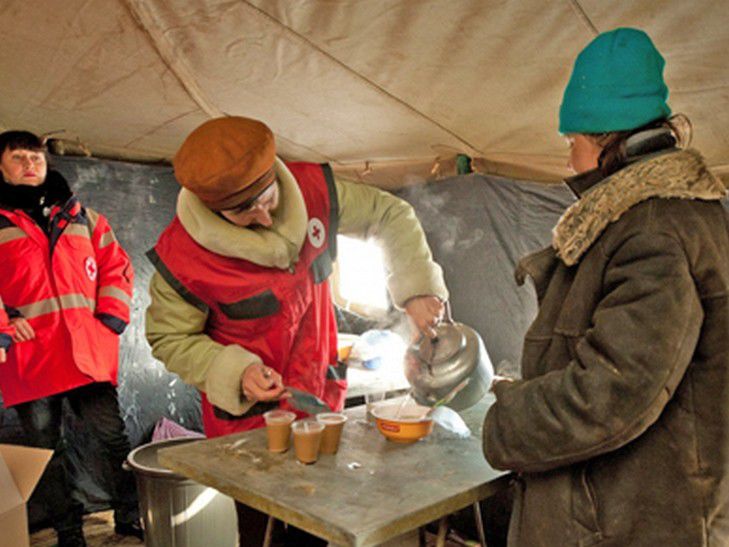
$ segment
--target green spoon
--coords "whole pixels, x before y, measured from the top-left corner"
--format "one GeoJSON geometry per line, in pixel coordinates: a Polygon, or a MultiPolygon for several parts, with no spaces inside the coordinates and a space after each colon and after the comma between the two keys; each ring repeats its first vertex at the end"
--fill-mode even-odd
{"type": "Polygon", "coordinates": [[[443,406],[448,404],[461,390],[465,388],[470,381],[470,377],[467,377],[462,381],[443,397],[437,401],[428,411],[425,416],[429,417],[437,407],[443,406]]]}
{"type": "Polygon", "coordinates": [[[300,410],[309,414],[317,414],[323,412],[331,412],[332,410],[326,403],[311,393],[292,387],[286,387],[286,389],[292,396],[289,400],[291,405],[300,410]]]}

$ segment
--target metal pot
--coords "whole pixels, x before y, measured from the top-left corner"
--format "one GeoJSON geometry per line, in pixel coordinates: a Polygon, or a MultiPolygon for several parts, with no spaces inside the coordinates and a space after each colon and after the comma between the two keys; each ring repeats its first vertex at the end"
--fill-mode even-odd
{"type": "Polygon", "coordinates": [[[411,395],[419,404],[431,406],[446,396],[464,380],[468,379],[467,383],[453,398],[447,405],[455,410],[462,410],[476,404],[487,393],[494,375],[493,367],[480,335],[470,327],[452,320],[448,304],[446,304],[446,319],[435,328],[437,336],[433,338],[422,337],[408,348],[405,355],[405,375],[413,389],[411,395]]]}
{"type": "Polygon", "coordinates": [[[139,497],[139,505],[144,525],[145,547],[192,547],[202,545],[209,547],[226,547],[237,545],[238,535],[234,500],[212,488],[203,485],[171,471],[159,463],[158,451],[165,448],[199,440],[191,437],[179,437],[141,445],[130,452],[124,466],[134,471],[139,497]]]}

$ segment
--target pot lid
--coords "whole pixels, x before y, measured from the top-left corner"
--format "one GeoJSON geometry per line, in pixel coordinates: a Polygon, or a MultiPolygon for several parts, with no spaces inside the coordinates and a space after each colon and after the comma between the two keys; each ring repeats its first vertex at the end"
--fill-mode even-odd
{"type": "Polygon", "coordinates": [[[451,360],[465,347],[466,341],[465,335],[453,324],[447,323],[442,323],[436,327],[437,336],[434,338],[425,338],[419,342],[418,353],[421,360],[431,365],[437,365],[451,360]]]}

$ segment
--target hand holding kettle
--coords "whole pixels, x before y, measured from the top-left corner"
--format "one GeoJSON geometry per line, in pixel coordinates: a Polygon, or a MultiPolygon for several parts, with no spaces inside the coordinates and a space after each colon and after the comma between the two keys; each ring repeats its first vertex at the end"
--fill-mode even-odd
{"type": "Polygon", "coordinates": [[[430,338],[436,337],[436,328],[439,323],[443,319],[445,307],[443,302],[436,296],[427,295],[425,296],[417,296],[409,299],[405,304],[405,311],[421,334],[430,338]]]}

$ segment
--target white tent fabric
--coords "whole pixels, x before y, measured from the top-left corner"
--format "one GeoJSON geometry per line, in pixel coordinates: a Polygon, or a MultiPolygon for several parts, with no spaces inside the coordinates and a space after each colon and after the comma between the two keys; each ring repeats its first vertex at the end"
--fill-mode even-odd
{"type": "Polygon", "coordinates": [[[26,128],[40,133],[64,129],[63,138],[84,142],[96,155],[142,160],[169,160],[188,132],[207,118],[226,114],[250,116],[265,120],[274,130],[284,158],[332,162],[337,169],[385,186],[397,185],[452,171],[453,157],[460,152],[474,158],[477,170],[552,182],[566,175],[567,148],[557,131],[557,109],[576,53],[598,32],[623,25],[645,28],[667,59],[666,74],[673,111],[686,113],[694,123],[695,145],[704,153],[710,166],[729,180],[729,65],[723,57],[729,48],[729,0],[617,0],[609,2],[594,0],[178,0],[0,0],[0,128],[26,128]]]}

